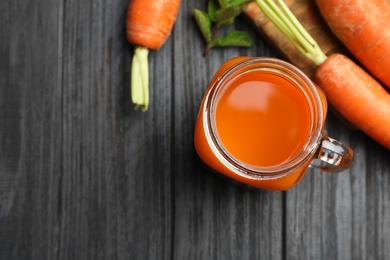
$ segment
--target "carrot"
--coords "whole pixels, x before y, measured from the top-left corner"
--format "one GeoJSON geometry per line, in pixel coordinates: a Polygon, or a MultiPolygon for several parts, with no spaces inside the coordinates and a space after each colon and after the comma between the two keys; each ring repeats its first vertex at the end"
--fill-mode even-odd
{"type": "Polygon", "coordinates": [[[336,36],[350,51],[369,72],[386,86],[390,89],[390,73],[387,71],[390,66],[390,5],[384,0],[316,0],[317,5],[321,14],[330,28],[336,36]]]}
{"type": "Polygon", "coordinates": [[[132,101],[136,110],[140,105],[143,111],[147,110],[149,105],[148,56],[150,50],[158,50],[166,41],[170,34],[177,16],[180,5],[180,0],[132,0],[128,7],[126,25],[126,33],[128,41],[135,46],[134,55],[132,63],[131,82],[131,91],[132,101]]]}
{"type": "Polygon", "coordinates": [[[329,102],[345,119],[364,132],[373,139],[388,149],[390,149],[390,96],[384,88],[371,76],[363,69],[347,57],[341,54],[333,54],[328,57],[325,55],[314,40],[301,25],[282,0],[277,0],[277,4],[272,0],[256,0],[257,4],[262,11],[301,52],[318,66],[315,73],[315,81],[324,92],[329,102]]]}
{"type": "Polygon", "coordinates": [[[361,68],[344,55],[339,54],[335,54],[328,57],[326,61],[317,68],[315,75],[315,81],[321,87],[330,103],[337,109],[340,114],[350,122],[366,133],[379,143],[390,150],[390,96],[384,88],[380,84],[361,68]]]}

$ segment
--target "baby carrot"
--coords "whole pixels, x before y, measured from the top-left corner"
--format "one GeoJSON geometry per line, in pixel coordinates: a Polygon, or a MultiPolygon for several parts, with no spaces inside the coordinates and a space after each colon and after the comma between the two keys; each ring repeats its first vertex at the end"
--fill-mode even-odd
{"type": "Polygon", "coordinates": [[[348,121],[385,147],[390,150],[390,96],[384,88],[371,76],[364,70],[351,60],[345,56],[340,54],[332,54],[329,58],[325,55],[313,39],[301,25],[282,0],[277,0],[277,4],[272,0],[255,0],[259,7],[264,13],[281,31],[304,55],[315,63],[318,67],[315,74],[315,81],[324,92],[332,106],[348,121]]]}
{"type": "Polygon", "coordinates": [[[132,0],[128,7],[126,25],[126,33],[128,41],[135,46],[134,55],[132,63],[131,82],[131,91],[132,101],[136,109],[141,106],[143,111],[148,110],[149,100],[148,65],[148,55],[150,50],[158,50],[166,41],[170,34],[177,16],[180,4],[180,0],[132,0]]]}
{"type": "Polygon", "coordinates": [[[390,89],[390,75],[389,71],[390,65],[390,5],[384,0],[316,0],[316,2],[321,14],[332,31],[370,73],[390,89]]]}

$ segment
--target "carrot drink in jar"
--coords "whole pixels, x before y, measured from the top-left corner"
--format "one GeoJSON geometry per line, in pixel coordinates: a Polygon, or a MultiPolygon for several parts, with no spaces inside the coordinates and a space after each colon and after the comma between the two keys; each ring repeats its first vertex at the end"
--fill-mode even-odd
{"type": "Polygon", "coordinates": [[[294,66],[282,60],[271,58],[236,57],[223,64],[212,80],[204,96],[199,112],[195,130],[194,142],[197,153],[206,165],[215,171],[233,180],[250,186],[272,190],[286,190],[296,185],[303,176],[309,166],[317,167],[321,170],[329,172],[340,172],[346,169],[351,165],[353,158],[353,151],[346,145],[328,137],[324,131],[324,126],[327,109],[327,102],[324,94],[306,75],[294,66]]]}

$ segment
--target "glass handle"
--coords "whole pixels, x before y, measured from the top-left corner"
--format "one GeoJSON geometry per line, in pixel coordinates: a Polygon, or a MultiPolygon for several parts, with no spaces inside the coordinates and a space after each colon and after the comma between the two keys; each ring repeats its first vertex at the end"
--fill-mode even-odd
{"type": "Polygon", "coordinates": [[[311,164],[311,166],[319,169],[326,172],[337,173],[341,172],[349,168],[353,162],[354,154],[352,149],[346,145],[338,141],[327,136],[322,139],[320,146],[314,159],[311,164]]]}

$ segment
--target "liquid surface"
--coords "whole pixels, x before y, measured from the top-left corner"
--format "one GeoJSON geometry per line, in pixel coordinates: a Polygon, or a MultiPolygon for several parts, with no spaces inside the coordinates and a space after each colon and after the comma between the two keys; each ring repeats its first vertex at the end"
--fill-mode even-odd
{"type": "Polygon", "coordinates": [[[280,164],[293,157],[300,151],[307,140],[310,132],[310,110],[306,98],[298,89],[287,80],[275,75],[257,71],[242,75],[228,83],[226,90],[222,93],[216,107],[216,126],[219,137],[223,145],[232,156],[245,163],[256,166],[272,166],[280,164]]]}

